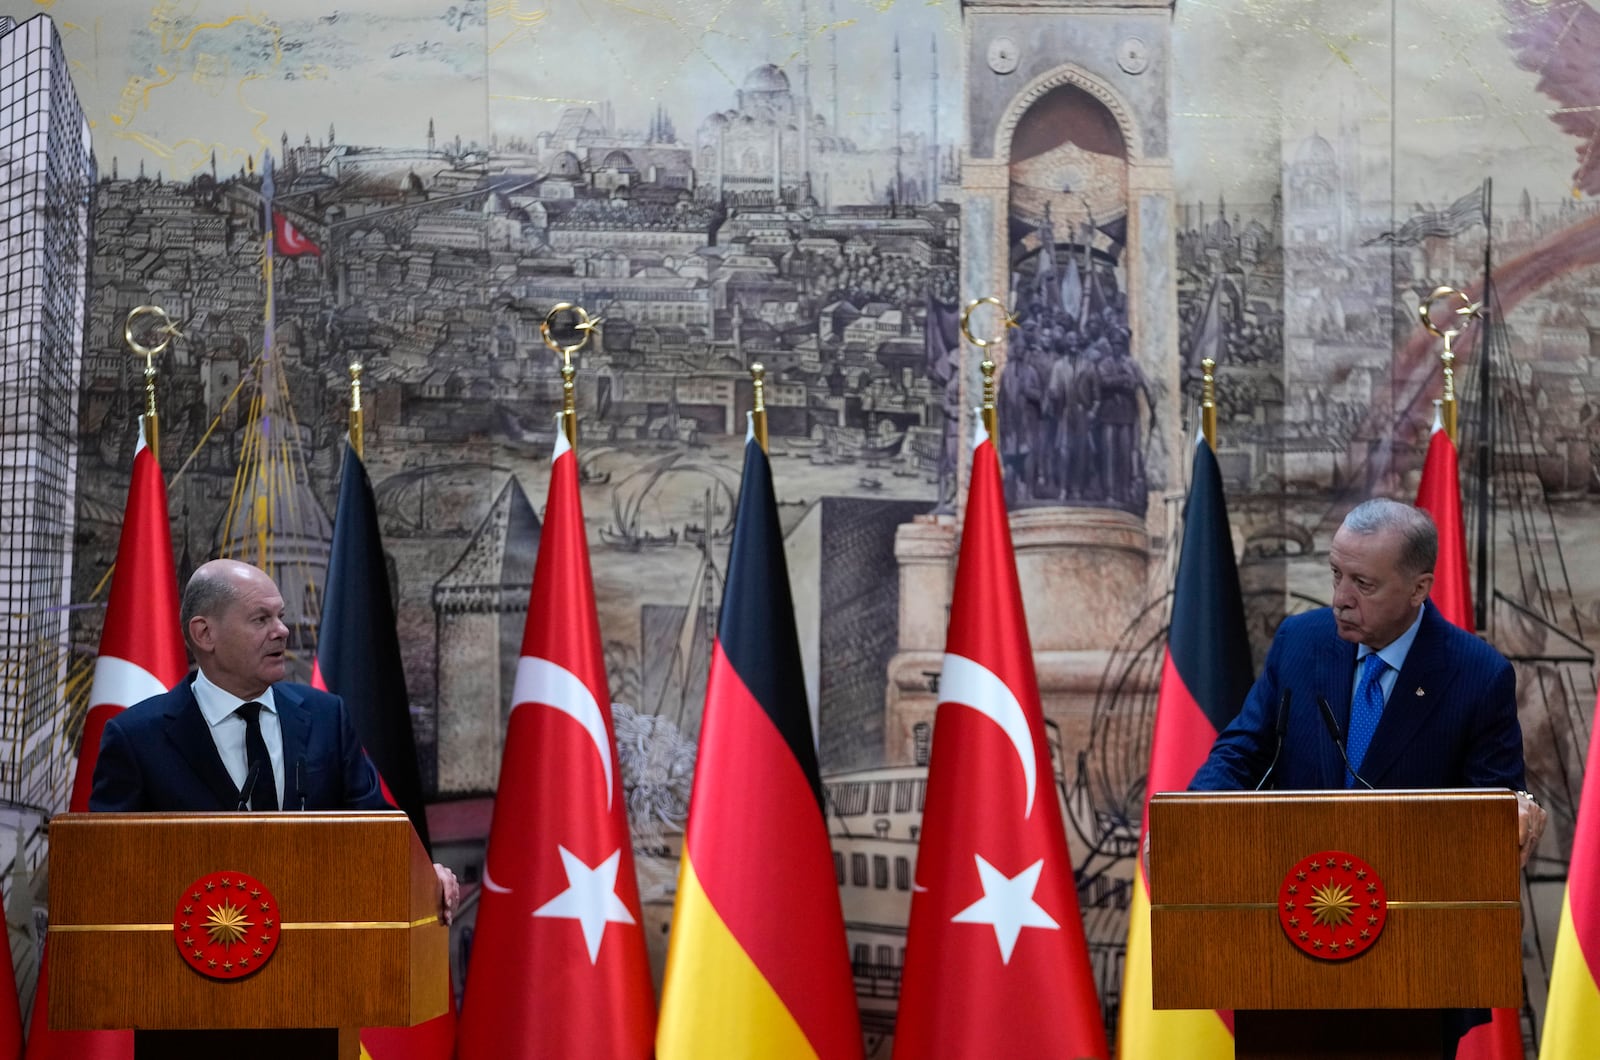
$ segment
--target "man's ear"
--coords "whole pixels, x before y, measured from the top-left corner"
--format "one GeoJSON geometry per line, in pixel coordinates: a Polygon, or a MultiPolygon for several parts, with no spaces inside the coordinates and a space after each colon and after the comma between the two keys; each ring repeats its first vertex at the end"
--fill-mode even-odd
{"type": "Polygon", "coordinates": [[[1435,577],[1433,572],[1426,572],[1418,577],[1417,581],[1412,593],[1410,602],[1412,607],[1420,606],[1427,597],[1430,591],[1435,577]]]}
{"type": "Polygon", "coordinates": [[[201,652],[210,653],[213,648],[213,637],[208,618],[204,616],[197,615],[191,618],[188,628],[189,639],[193,650],[197,653],[201,652]]]}

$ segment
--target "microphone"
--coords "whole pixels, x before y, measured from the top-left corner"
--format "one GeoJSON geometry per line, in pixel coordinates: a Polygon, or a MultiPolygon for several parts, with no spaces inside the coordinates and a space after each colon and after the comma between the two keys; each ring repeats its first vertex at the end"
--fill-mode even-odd
{"type": "Polygon", "coordinates": [[[1350,776],[1368,789],[1375,790],[1371,784],[1357,773],[1350,763],[1341,731],[1331,708],[1325,698],[1319,694],[1317,700],[1324,722],[1350,776]]]}
{"type": "Polygon", "coordinates": [[[1291,689],[1285,688],[1281,698],[1275,726],[1275,745],[1271,762],[1254,790],[1258,791],[1262,790],[1271,776],[1279,760],[1287,730],[1291,695],[1291,689]]]}
{"type": "Polygon", "coordinates": [[[260,771],[260,760],[258,759],[251,763],[245,782],[241,789],[241,793],[237,808],[238,811],[246,811],[251,809],[250,802],[260,771]]]}
{"type": "Polygon", "coordinates": [[[295,765],[295,788],[299,803],[300,812],[304,812],[306,808],[306,796],[303,784],[302,772],[303,766],[303,758],[296,758],[295,765]]]}

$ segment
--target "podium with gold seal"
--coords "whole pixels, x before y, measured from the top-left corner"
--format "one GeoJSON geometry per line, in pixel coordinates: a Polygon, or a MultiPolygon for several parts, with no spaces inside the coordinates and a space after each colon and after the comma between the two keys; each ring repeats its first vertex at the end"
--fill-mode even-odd
{"type": "Polygon", "coordinates": [[[436,873],[404,812],[65,814],[50,823],[49,1023],[56,1030],[133,1029],[138,1060],[195,1056],[242,1058],[294,1055],[301,1060],[356,1060],[361,1027],[411,1026],[445,1013],[448,1003],[448,931],[437,919],[436,873]]]}
{"type": "Polygon", "coordinates": [[[1155,1009],[1234,1009],[1236,1056],[1253,1060],[1284,1060],[1314,1056],[1324,1060],[1438,1060],[1445,1028],[1443,1009],[1518,1007],[1522,999],[1521,913],[1515,794],[1492,789],[1156,794],[1150,800],[1150,875],[1153,998],[1155,1009]]]}

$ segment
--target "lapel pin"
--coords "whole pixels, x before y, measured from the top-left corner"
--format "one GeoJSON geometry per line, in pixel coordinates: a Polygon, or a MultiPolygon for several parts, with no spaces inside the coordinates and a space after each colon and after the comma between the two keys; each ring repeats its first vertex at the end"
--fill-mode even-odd
{"type": "Polygon", "coordinates": [[[1419,686],[1415,691],[1415,695],[1418,697],[1422,697],[1426,694],[1423,688],[1419,686]]]}

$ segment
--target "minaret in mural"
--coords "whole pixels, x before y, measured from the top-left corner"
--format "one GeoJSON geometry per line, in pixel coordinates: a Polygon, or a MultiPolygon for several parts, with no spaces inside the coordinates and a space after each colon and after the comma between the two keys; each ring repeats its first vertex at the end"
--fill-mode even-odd
{"type": "Polygon", "coordinates": [[[931,88],[929,106],[930,128],[928,148],[928,171],[926,187],[926,202],[931,203],[938,201],[940,160],[939,129],[938,117],[939,107],[939,67],[937,41],[937,35],[931,35],[931,88]]]}
{"type": "Polygon", "coordinates": [[[812,185],[810,159],[811,123],[811,85],[809,56],[810,36],[809,5],[802,0],[801,11],[801,45],[800,58],[801,92],[796,121],[798,137],[799,185],[796,196],[797,204],[802,205],[812,196],[812,185]]]}
{"type": "Polygon", "coordinates": [[[835,0],[829,0],[830,77],[831,123],[832,136],[843,136],[840,125],[838,69],[838,46],[837,17],[835,0]]]}
{"type": "Polygon", "coordinates": [[[427,139],[427,151],[430,155],[434,153],[436,145],[435,129],[434,120],[430,117],[428,124],[427,139]]]}
{"type": "Polygon", "coordinates": [[[897,208],[901,204],[903,193],[902,154],[902,81],[900,43],[896,33],[893,50],[894,62],[893,123],[895,170],[895,179],[891,194],[891,204],[897,208]]]}

